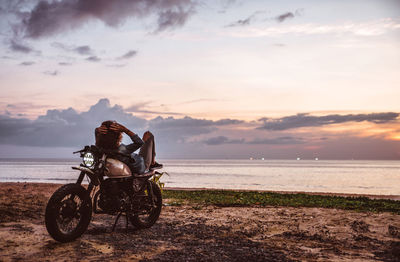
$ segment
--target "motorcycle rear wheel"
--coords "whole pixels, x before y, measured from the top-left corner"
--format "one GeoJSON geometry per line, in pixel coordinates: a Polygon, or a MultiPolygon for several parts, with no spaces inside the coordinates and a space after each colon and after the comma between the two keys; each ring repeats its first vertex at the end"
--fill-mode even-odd
{"type": "Polygon", "coordinates": [[[143,205],[152,206],[147,210],[146,214],[140,215],[136,215],[130,216],[130,222],[137,228],[141,229],[150,227],[155,224],[159,217],[161,212],[162,204],[162,196],[160,187],[153,181],[149,181],[146,191],[146,197],[142,198],[145,203],[141,203],[142,207],[143,205]],[[150,192],[153,192],[153,199],[154,205],[151,204],[150,192]],[[153,188],[150,191],[150,185],[153,188]]]}
{"type": "Polygon", "coordinates": [[[85,188],[77,184],[67,184],[58,189],[52,196],[48,202],[45,213],[45,223],[47,231],[54,239],[60,242],[70,242],[81,236],[87,228],[90,222],[92,214],[92,204],[85,188]]]}

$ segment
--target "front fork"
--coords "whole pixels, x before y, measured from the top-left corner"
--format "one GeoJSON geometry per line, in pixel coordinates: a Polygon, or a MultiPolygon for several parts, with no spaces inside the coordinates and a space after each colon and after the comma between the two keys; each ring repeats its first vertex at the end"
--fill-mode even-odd
{"type": "MultiPolygon", "coordinates": [[[[81,185],[83,180],[85,176],[85,172],[81,171],[81,172],[76,182],[76,184],[77,184],[81,185]]],[[[90,196],[90,194],[94,187],[95,186],[91,183],[89,183],[87,190],[87,194],[89,198],[90,196]]]]}
{"type": "Polygon", "coordinates": [[[81,171],[77,181],[77,182],[75,183],[80,185],[82,182],[84,178],[85,174],[83,171],[81,171]]]}

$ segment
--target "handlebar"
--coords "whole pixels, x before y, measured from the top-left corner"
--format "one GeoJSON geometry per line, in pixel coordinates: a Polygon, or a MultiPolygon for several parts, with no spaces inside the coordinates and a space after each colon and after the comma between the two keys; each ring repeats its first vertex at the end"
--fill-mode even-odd
{"type": "Polygon", "coordinates": [[[80,153],[86,150],[84,149],[81,150],[73,152],[73,154],[80,153]]]}
{"type": "Polygon", "coordinates": [[[73,152],[73,154],[80,153],[86,151],[90,149],[90,146],[85,146],[84,148],[78,151],[73,152]]]}

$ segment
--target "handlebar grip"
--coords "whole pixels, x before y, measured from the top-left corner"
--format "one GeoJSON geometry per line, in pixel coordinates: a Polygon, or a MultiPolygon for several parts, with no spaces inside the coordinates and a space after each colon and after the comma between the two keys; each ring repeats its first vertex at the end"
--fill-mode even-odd
{"type": "Polygon", "coordinates": [[[79,153],[85,151],[83,149],[78,151],[73,152],[73,154],[79,153]]]}

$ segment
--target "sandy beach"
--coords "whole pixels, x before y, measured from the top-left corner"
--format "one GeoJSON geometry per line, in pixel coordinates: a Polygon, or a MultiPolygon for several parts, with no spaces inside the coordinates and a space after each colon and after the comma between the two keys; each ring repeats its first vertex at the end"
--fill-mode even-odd
{"type": "Polygon", "coordinates": [[[400,216],[392,213],[371,213],[319,208],[265,207],[220,207],[209,205],[202,206],[187,204],[179,206],[171,205],[171,199],[166,199],[160,218],[152,228],[144,230],[138,230],[131,226],[125,231],[125,220],[121,219],[115,232],[111,232],[113,217],[106,215],[95,215],[86,233],[76,241],[65,244],[54,241],[48,234],[44,225],[44,211],[48,198],[61,185],[51,184],[17,183],[0,183],[0,261],[99,261],[112,259],[119,261],[240,261],[248,260],[255,261],[400,261],[400,216]]]}

